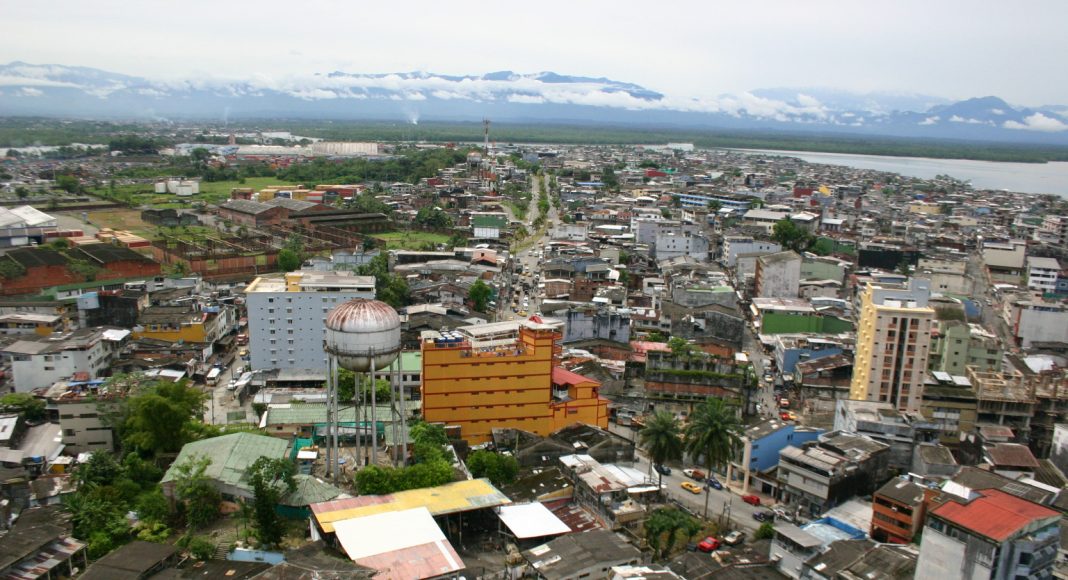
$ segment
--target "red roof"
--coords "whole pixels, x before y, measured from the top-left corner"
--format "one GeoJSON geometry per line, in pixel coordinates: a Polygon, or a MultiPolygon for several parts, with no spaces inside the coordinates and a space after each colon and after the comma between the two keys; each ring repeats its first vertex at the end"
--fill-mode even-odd
{"type": "Polygon", "coordinates": [[[933,510],[933,514],[947,521],[979,535],[1001,542],[1005,540],[1025,527],[1034,520],[1048,518],[1059,517],[1059,513],[1053,510],[995,489],[989,489],[976,492],[981,496],[966,504],[950,501],[933,510]]]}
{"type": "Polygon", "coordinates": [[[575,385],[585,383],[590,383],[601,384],[597,381],[560,367],[554,367],[552,370],[551,380],[553,385],[575,385]]]}

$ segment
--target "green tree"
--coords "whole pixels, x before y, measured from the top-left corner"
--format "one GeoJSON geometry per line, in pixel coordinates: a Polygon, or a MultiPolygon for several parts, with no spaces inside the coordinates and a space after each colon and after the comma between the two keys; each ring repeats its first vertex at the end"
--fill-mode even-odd
{"type": "Polygon", "coordinates": [[[469,289],[468,298],[472,303],[476,311],[483,312],[485,311],[493,292],[492,288],[481,279],[477,279],[469,289]]]}
{"type": "Polygon", "coordinates": [[[276,458],[260,457],[249,468],[246,473],[254,494],[254,512],[258,538],[268,546],[278,545],[284,535],[285,527],[276,509],[280,500],[295,489],[296,485],[294,478],[297,466],[287,458],[276,458]]]}
{"type": "MultiPolygon", "coordinates": [[[[387,379],[378,378],[374,380],[375,398],[377,404],[382,404],[391,400],[391,384],[387,379]]],[[[370,377],[365,375],[361,382],[361,389],[363,400],[369,403],[371,399],[371,381],[370,377]]]]}
{"type": "Polygon", "coordinates": [[[117,462],[114,454],[103,451],[95,451],[89,456],[88,460],[78,466],[74,472],[74,478],[80,486],[109,486],[116,482],[124,473],[122,466],[117,462]]]}
{"type": "Polygon", "coordinates": [[[769,522],[765,522],[760,525],[754,536],[754,540],[773,539],[775,535],[775,530],[773,525],[769,522]]]}
{"type": "Polygon", "coordinates": [[[675,508],[659,508],[653,512],[645,522],[644,527],[647,541],[654,552],[653,559],[662,559],[670,556],[681,532],[686,540],[701,531],[702,526],[696,519],[675,508]]]}
{"type": "MultiPolygon", "coordinates": [[[[649,420],[646,425],[639,433],[639,442],[649,455],[653,464],[661,465],[670,460],[676,460],[682,458],[683,445],[680,436],[680,428],[678,420],[672,415],[665,411],[657,411],[649,420]]],[[[661,473],[658,480],[661,485],[663,476],[661,473]]]]}
{"type": "Polygon", "coordinates": [[[157,485],[156,489],[141,495],[134,506],[140,520],[147,521],[166,522],[171,514],[170,504],[157,485]]]}
{"type": "Polygon", "coordinates": [[[814,236],[788,219],[782,219],[773,225],[772,239],[786,249],[792,250],[798,253],[802,253],[808,250],[815,241],[814,236]]]}
{"type": "Polygon", "coordinates": [[[668,339],[664,334],[658,331],[653,331],[647,335],[646,340],[650,342],[654,342],[661,343],[666,342],[668,339]]]}
{"type": "Polygon", "coordinates": [[[370,465],[359,470],[355,475],[355,485],[360,495],[382,495],[390,493],[397,490],[399,486],[395,474],[396,470],[392,468],[384,468],[374,465],[370,465]]]}
{"type": "Polygon", "coordinates": [[[39,399],[28,393],[10,393],[0,397],[0,408],[7,412],[14,412],[20,414],[26,421],[36,421],[44,419],[46,403],[43,399],[39,399]]]}
{"type": "MultiPolygon", "coordinates": [[[[740,444],[742,428],[735,409],[728,406],[722,398],[709,398],[695,408],[684,431],[684,449],[695,460],[702,458],[707,471],[710,475],[715,467],[724,466],[732,459],[736,448],[740,444]]],[[[707,516],[707,501],[705,507],[707,516]]]]}
{"type": "Polygon", "coordinates": [[[56,175],[55,181],[56,187],[68,193],[74,193],[80,191],[81,187],[80,180],[75,176],[70,174],[56,175]]]}
{"type": "Polygon", "coordinates": [[[218,517],[221,500],[221,496],[206,475],[206,469],[211,463],[211,458],[191,456],[182,463],[177,465],[174,481],[175,497],[182,505],[191,531],[208,525],[218,517]]]}
{"type": "Polygon", "coordinates": [[[277,262],[280,268],[285,272],[291,272],[300,268],[303,262],[300,255],[291,249],[285,248],[280,250],[277,257],[277,262]]]}
{"type": "Polygon", "coordinates": [[[671,350],[672,354],[677,357],[689,355],[694,351],[694,346],[686,339],[679,337],[672,337],[667,341],[668,346],[671,350]]]}
{"type": "Polygon", "coordinates": [[[500,454],[484,450],[475,450],[468,455],[466,465],[473,476],[477,478],[486,477],[497,487],[513,482],[518,471],[518,462],[514,456],[500,454]]]}
{"type": "Polygon", "coordinates": [[[24,200],[28,197],[30,193],[29,189],[23,186],[18,186],[15,190],[16,195],[20,200],[24,200]]]}

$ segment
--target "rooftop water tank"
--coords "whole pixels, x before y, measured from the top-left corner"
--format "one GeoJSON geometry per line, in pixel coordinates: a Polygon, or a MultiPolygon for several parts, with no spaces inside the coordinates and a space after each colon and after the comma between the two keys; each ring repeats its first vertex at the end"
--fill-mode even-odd
{"type": "Polygon", "coordinates": [[[325,351],[336,356],[340,367],[359,372],[371,371],[371,357],[373,352],[374,370],[386,368],[398,357],[401,347],[400,319],[396,311],[389,305],[381,301],[364,299],[354,299],[338,306],[329,313],[326,322],[325,351]]]}

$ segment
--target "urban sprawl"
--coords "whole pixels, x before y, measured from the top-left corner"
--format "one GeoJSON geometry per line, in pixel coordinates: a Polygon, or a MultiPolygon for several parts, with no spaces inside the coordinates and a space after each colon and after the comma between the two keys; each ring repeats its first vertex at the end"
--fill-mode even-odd
{"type": "Polygon", "coordinates": [[[976,189],[949,176],[921,179],[740,151],[698,149],[685,143],[638,146],[517,145],[491,142],[487,122],[484,139],[467,144],[328,142],[283,133],[193,131],[201,140],[118,138],[107,147],[11,148],[0,160],[0,509],[0,578],[460,578],[629,579],[648,578],[999,579],[1068,577],[1068,373],[1068,201],[1058,197],[976,189]]]}

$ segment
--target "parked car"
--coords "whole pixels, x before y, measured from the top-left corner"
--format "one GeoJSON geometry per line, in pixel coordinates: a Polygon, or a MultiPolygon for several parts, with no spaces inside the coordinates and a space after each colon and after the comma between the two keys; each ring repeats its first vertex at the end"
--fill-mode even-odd
{"type": "Polygon", "coordinates": [[[679,485],[684,489],[694,494],[701,494],[701,487],[693,482],[688,481],[684,481],[679,485]]]}
{"type": "Polygon", "coordinates": [[[670,476],[672,472],[670,468],[664,465],[659,464],[654,465],[654,470],[658,473],[665,476],[670,476]]]}
{"type": "Polygon", "coordinates": [[[755,495],[749,495],[745,495],[741,497],[742,501],[748,504],[755,506],[761,506],[761,501],[759,497],[755,495]]]}
{"type": "Polygon", "coordinates": [[[723,541],[724,544],[731,546],[737,545],[743,542],[745,537],[741,531],[736,530],[730,532],[724,536],[723,541]]]}
{"type": "Polygon", "coordinates": [[[699,551],[706,552],[711,552],[716,550],[720,547],[721,543],[719,540],[711,536],[709,536],[699,543],[697,547],[699,551]]]}
{"type": "Polygon", "coordinates": [[[706,484],[707,486],[717,490],[723,490],[723,485],[714,477],[708,477],[706,484]]]}
{"type": "Polygon", "coordinates": [[[782,411],[779,416],[781,420],[786,421],[797,421],[797,416],[795,413],[788,411],[782,411]]]}
{"type": "Polygon", "coordinates": [[[770,511],[757,511],[759,512],[754,512],[753,517],[756,521],[761,522],[770,522],[774,521],[775,517],[774,513],[770,511]]]}
{"type": "Polygon", "coordinates": [[[776,518],[790,523],[795,523],[794,519],[785,509],[780,507],[777,507],[772,510],[775,514],[776,518]]]}
{"type": "Polygon", "coordinates": [[[699,481],[705,479],[705,475],[704,472],[698,469],[688,468],[690,469],[684,469],[683,472],[686,476],[699,481]]]}

